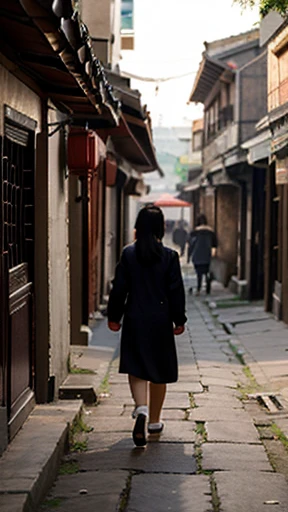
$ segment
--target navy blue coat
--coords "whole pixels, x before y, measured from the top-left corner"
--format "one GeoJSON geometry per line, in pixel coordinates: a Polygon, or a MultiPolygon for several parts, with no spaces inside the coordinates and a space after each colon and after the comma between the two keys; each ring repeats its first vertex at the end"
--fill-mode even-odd
{"type": "Polygon", "coordinates": [[[211,261],[211,252],[212,248],[217,248],[217,240],[215,232],[210,227],[206,225],[199,226],[190,233],[189,241],[188,254],[188,263],[191,257],[194,265],[210,265],[211,261]]]}
{"type": "Polygon", "coordinates": [[[137,261],[135,243],[124,248],[120,261],[117,266],[108,304],[108,321],[120,322],[123,316],[121,339],[119,372],[129,374],[142,379],[156,383],[162,383],[175,382],[178,377],[178,368],[173,325],[179,326],[184,325],[187,320],[185,313],[185,295],[178,253],[171,249],[163,246],[163,260],[150,266],[143,266],[137,261]]]}

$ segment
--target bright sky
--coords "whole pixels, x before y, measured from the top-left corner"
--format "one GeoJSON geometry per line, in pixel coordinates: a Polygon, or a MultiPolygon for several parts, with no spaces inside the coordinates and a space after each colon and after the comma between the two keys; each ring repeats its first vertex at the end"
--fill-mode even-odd
{"type": "Polygon", "coordinates": [[[139,89],[142,94],[142,103],[147,104],[152,116],[152,126],[178,126],[187,124],[191,125],[191,120],[201,117],[202,106],[191,104],[187,104],[194,80],[204,49],[204,40],[209,42],[250,30],[258,26],[259,18],[258,9],[247,9],[242,12],[241,7],[230,0],[179,0],[175,1],[161,0],[134,0],[135,52],[123,52],[120,67],[122,72],[126,71],[142,77],[163,78],[188,74],[188,76],[158,83],[158,92],[156,92],[157,83],[146,82],[133,79],[131,83],[132,88],[139,89]]]}

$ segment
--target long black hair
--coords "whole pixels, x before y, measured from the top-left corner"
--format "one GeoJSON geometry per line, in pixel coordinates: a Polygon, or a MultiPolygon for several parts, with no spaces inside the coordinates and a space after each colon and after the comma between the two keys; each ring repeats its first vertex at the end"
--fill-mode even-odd
{"type": "Polygon", "coordinates": [[[138,261],[145,266],[155,263],[161,260],[163,252],[163,247],[161,241],[164,235],[164,216],[162,211],[159,207],[152,205],[147,205],[142,208],[138,214],[135,225],[136,235],[136,253],[138,261]]]}
{"type": "Polygon", "coordinates": [[[197,216],[196,225],[196,226],[205,225],[209,224],[207,222],[207,218],[205,214],[201,213],[197,216]]]}

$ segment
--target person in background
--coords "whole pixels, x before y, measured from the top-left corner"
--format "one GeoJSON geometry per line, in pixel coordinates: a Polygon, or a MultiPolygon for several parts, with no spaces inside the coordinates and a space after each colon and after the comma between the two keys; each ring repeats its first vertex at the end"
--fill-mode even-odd
{"type": "Polygon", "coordinates": [[[132,416],[135,420],[133,431],[133,439],[136,446],[146,446],[146,421],[149,415],[148,432],[152,434],[160,434],[164,426],[161,420],[161,412],[166,393],[166,384],[177,381],[178,377],[178,363],[174,335],[182,334],[187,320],[185,313],[185,294],[178,253],[171,249],[162,245],[162,239],[164,235],[164,217],[161,209],[147,204],[138,214],[135,226],[135,242],[124,248],[120,261],[117,266],[108,302],[108,327],[113,331],[120,330],[122,317],[123,321],[120,345],[120,359],[119,372],[128,374],[131,393],[135,403],[135,408],[132,416]],[[148,389],[149,391],[149,408],[148,405],[148,389]]]}
{"type": "Polygon", "coordinates": [[[172,240],[174,244],[179,246],[180,248],[180,256],[181,258],[184,254],[187,241],[187,238],[188,234],[184,226],[182,221],[179,221],[177,226],[174,230],[173,233],[172,240]]]}
{"type": "Polygon", "coordinates": [[[215,252],[218,244],[216,235],[213,229],[208,225],[206,216],[203,214],[199,214],[196,221],[196,228],[190,233],[188,241],[188,254],[187,259],[189,263],[191,258],[197,275],[197,290],[196,294],[199,296],[202,285],[203,276],[205,275],[206,285],[206,293],[210,295],[211,289],[211,279],[210,268],[212,253],[215,252]]]}

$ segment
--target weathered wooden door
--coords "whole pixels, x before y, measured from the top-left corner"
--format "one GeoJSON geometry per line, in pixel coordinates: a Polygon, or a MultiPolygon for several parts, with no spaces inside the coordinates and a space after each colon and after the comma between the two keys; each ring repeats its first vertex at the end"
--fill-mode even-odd
{"type": "Polygon", "coordinates": [[[253,174],[252,191],[252,221],[251,244],[251,276],[250,299],[254,300],[263,299],[264,293],[264,245],[265,223],[265,188],[266,176],[265,169],[258,168],[254,168],[253,174]]]}
{"type": "Polygon", "coordinates": [[[34,132],[19,124],[12,119],[5,117],[1,164],[1,185],[0,190],[1,198],[1,270],[2,292],[1,310],[2,330],[2,345],[3,373],[2,385],[3,389],[2,403],[7,409],[10,440],[14,436],[30,412],[34,402],[33,383],[33,281],[34,259],[34,132]]]}

